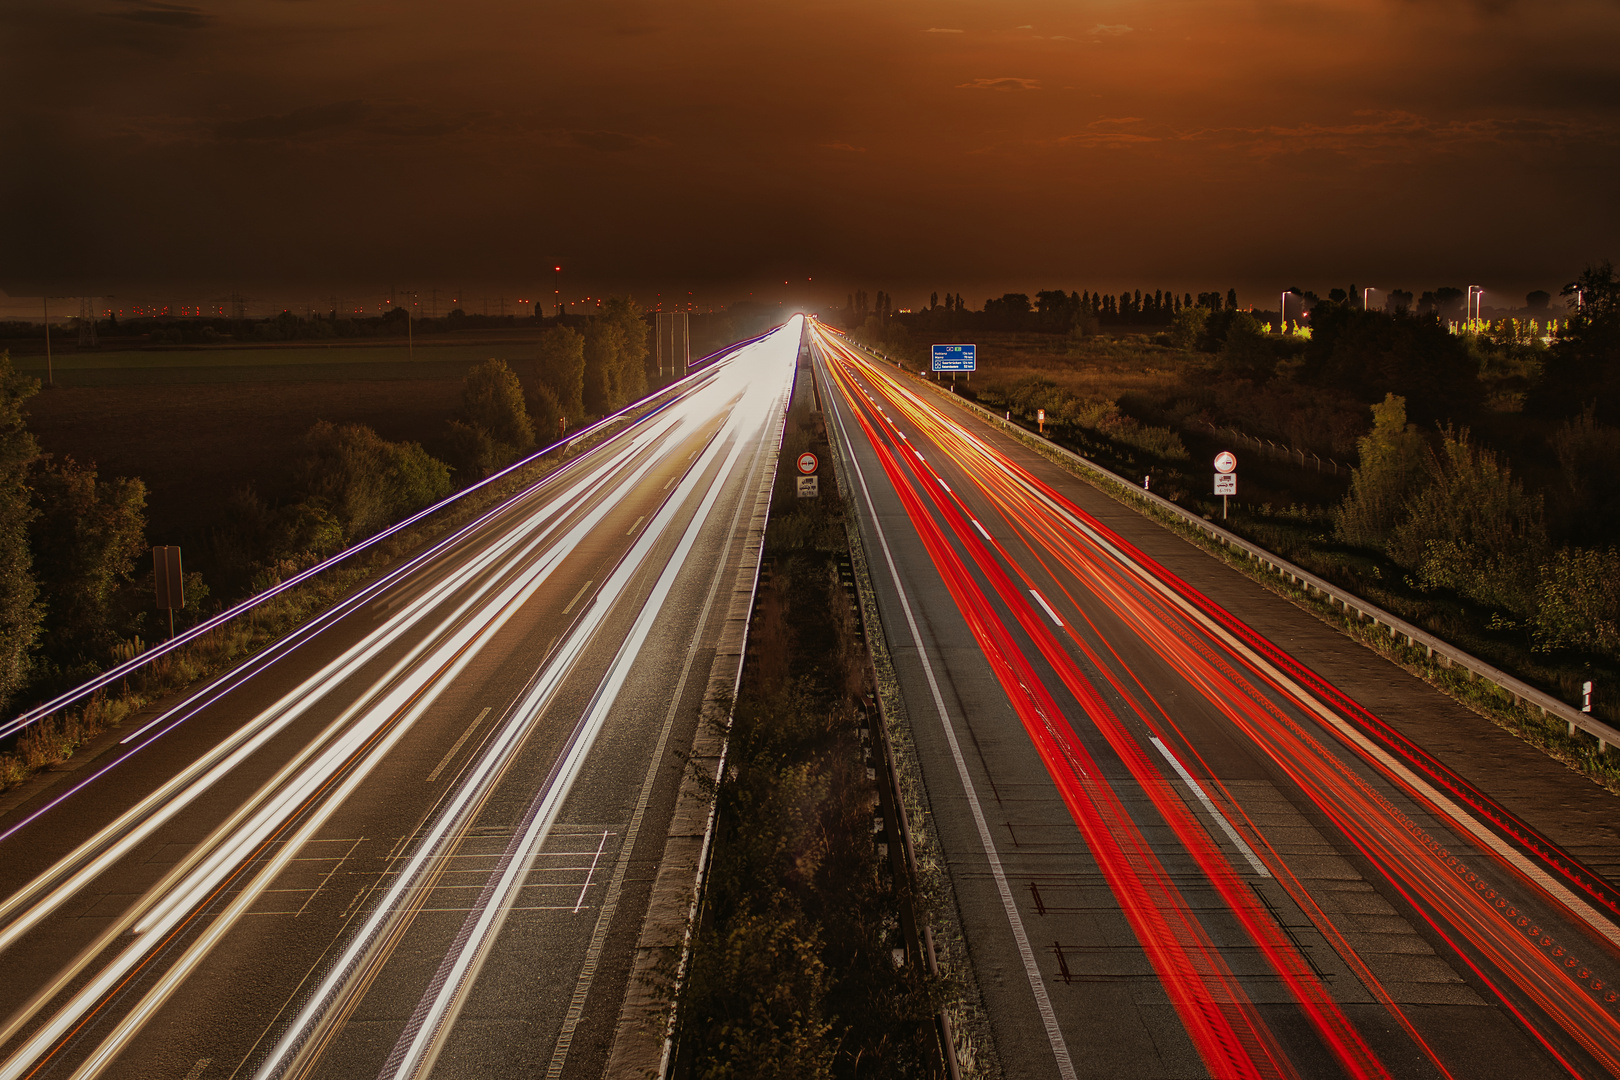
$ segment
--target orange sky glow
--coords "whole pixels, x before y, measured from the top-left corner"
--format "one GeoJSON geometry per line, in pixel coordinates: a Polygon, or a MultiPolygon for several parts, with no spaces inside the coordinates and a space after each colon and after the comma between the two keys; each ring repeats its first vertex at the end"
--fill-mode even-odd
{"type": "Polygon", "coordinates": [[[813,276],[841,301],[845,290],[886,288],[904,305],[938,289],[982,296],[1010,289],[1237,288],[1251,300],[1288,285],[1555,287],[1592,260],[1616,256],[1620,116],[1620,4],[1610,0],[1220,0],[841,2],[366,3],[350,0],[10,0],[0,12],[4,235],[1,287],[14,294],[128,290],[210,282],[317,290],[404,281],[540,283],[560,261],[577,280],[612,287],[719,294],[813,276]]]}

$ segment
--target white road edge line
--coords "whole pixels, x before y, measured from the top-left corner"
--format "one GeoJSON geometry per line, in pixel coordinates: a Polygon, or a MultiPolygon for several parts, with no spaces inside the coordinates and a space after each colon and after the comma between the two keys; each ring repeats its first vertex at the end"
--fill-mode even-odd
{"type": "Polygon", "coordinates": [[[1217,822],[1222,830],[1243,855],[1257,875],[1266,878],[1273,876],[1225,816],[1215,805],[1201,786],[1165,744],[1155,735],[1148,739],[1173,768],[1207,811],[1217,822]]]}
{"type": "Polygon", "coordinates": [[[1065,1080],[1077,1080],[1077,1074],[1014,900],[990,830],[968,769],[914,615],[877,513],[866,479],[839,411],[835,408],[834,413],[844,445],[848,448],[850,464],[860,484],[874,532],[881,548],[929,687],[946,738],[1021,958],[1061,1077],[1065,1080]]]}

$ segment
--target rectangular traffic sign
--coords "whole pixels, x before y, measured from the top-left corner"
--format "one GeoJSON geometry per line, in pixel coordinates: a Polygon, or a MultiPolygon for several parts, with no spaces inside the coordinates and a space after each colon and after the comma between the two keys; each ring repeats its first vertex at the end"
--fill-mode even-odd
{"type": "Polygon", "coordinates": [[[976,344],[933,344],[932,349],[932,370],[936,372],[963,371],[970,372],[976,370],[976,344]]]}
{"type": "Polygon", "coordinates": [[[802,498],[819,498],[819,478],[815,475],[797,477],[797,497],[802,498]]]}
{"type": "Polygon", "coordinates": [[[1214,494],[1221,495],[1236,495],[1236,473],[1215,473],[1214,478],[1214,494]]]}

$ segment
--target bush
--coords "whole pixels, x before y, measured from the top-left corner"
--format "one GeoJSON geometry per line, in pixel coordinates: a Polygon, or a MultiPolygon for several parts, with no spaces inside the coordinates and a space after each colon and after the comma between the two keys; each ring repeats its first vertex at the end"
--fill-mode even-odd
{"type": "Polygon", "coordinates": [[[1565,548],[1541,567],[1536,592],[1536,613],[1532,623],[1535,646],[1544,651],[1560,648],[1572,648],[1620,660],[1620,551],[1612,546],[1604,550],[1565,548]]]}
{"type": "Polygon", "coordinates": [[[345,543],[363,539],[415,511],[447,496],[451,490],[449,466],[429,456],[418,443],[388,443],[364,425],[337,426],[321,420],[305,435],[305,455],[295,471],[310,501],[331,513],[342,526],[345,543]]]}
{"type": "Polygon", "coordinates": [[[1526,616],[1534,609],[1536,569],[1545,556],[1547,544],[1541,496],[1528,494],[1494,452],[1471,444],[1467,430],[1443,432],[1441,451],[1428,457],[1429,482],[1407,500],[1404,520],[1393,530],[1387,551],[1396,563],[1417,572],[1417,584],[1426,589],[1445,588],[1476,601],[1526,616]]]}

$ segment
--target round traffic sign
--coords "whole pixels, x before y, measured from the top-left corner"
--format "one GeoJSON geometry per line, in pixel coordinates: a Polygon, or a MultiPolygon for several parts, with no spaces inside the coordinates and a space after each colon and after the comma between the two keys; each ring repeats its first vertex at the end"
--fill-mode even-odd
{"type": "Polygon", "coordinates": [[[818,466],[818,458],[814,453],[806,452],[800,455],[797,461],[798,470],[803,474],[808,475],[815,473],[818,466]]]}
{"type": "Polygon", "coordinates": [[[1235,472],[1237,462],[1234,454],[1229,451],[1221,451],[1214,460],[1214,467],[1219,473],[1228,474],[1235,472]]]}

